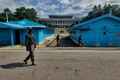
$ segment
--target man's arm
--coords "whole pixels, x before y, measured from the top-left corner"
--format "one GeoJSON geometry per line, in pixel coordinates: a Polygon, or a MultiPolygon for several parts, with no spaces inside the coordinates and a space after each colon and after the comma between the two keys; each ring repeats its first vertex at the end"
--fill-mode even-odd
{"type": "Polygon", "coordinates": [[[27,45],[28,41],[28,36],[26,34],[25,39],[25,45],[27,45]]]}

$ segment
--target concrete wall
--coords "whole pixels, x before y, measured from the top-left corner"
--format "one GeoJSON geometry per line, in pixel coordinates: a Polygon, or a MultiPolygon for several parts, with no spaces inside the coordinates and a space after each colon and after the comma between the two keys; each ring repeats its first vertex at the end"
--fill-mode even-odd
{"type": "Polygon", "coordinates": [[[54,35],[54,31],[49,29],[42,29],[38,31],[39,35],[38,34],[39,39],[37,40],[39,40],[39,44],[42,44],[45,40],[45,38],[52,35],[53,33],[54,35]]]}

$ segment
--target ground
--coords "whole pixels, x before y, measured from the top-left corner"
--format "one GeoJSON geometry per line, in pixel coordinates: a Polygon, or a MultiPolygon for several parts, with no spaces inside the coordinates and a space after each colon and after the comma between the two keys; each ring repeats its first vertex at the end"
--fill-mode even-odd
{"type": "Polygon", "coordinates": [[[22,62],[25,57],[27,54],[24,48],[19,49],[9,48],[1,48],[0,51],[0,80],[120,80],[120,49],[118,48],[63,48],[49,48],[37,49],[35,52],[35,60],[37,65],[35,66],[31,66],[30,63],[31,65],[30,61],[28,65],[24,65],[22,62]]]}

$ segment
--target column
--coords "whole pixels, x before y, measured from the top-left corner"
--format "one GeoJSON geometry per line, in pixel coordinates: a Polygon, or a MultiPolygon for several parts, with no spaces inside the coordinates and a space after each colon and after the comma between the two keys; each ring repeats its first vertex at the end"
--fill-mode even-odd
{"type": "Polygon", "coordinates": [[[14,46],[14,34],[13,30],[10,30],[11,36],[11,46],[14,46]]]}

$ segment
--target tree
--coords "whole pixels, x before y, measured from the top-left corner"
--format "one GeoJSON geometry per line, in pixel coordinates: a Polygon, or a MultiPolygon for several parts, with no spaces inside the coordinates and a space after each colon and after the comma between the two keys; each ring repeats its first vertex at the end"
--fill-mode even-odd
{"type": "Polygon", "coordinates": [[[37,18],[37,13],[35,9],[34,8],[30,8],[20,7],[21,8],[17,8],[15,14],[15,16],[19,19],[24,19],[25,18],[33,20],[37,18]]]}
{"type": "Polygon", "coordinates": [[[113,5],[112,8],[113,15],[120,17],[120,7],[117,5],[113,5]]]}
{"type": "Polygon", "coordinates": [[[37,18],[37,13],[35,9],[33,8],[27,8],[25,12],[25,18],[33,20],[37,18]]]}
{"type": "Polygon", "coordinates": [[[120,17],[120,7],[117,5],[115,5],[105,4],[102,8],[101,5],[96,6],[96,4],[93,8],[92,11],[89,12],[87,16],[82,19],[81,22],[88,20],[93,18],[98,17],[102,15],[107,14],[111,11],[109,10],[112,10],[112,15],[114,15],[120,17]]]}
{"type": "Polygon", "coordinates": [[[16,12],[14,13],[16,17],[16,18],[21,19],[25,18],[25,16],[26,8],[24,7],[19,7],[21,8],[16,8],[16,12]]]}
{"type": "Polygon", "coordinates": [[[37,18],[37,13],[35,9],[34,8],[30,8],[20,7],[21,8],[16,8],[16,11],[13,13],[9,8],[5,8],[3,11],[3,12],[0,13],[0,21],[5,21],[10,20],[8,21],[13,20],[20,20],[26,18],[27,19],[36,20],[37,18]]]}
{"type": "Polygon", "coordinates": [[[102,5],[98,5],[97,9],[96,16],[101,16],[103,14],[103,10],[101,6],[102,5]]]}
{"type": "Polygon", "coordinates": [[[105,4],[103,8],[103,14],[106,14],[110,12],[110,8],[112,11],[112,6],[109,4],[105,4]]]}
{"type": "Polygon", "coordinates": [[[16,18],[12,12],[9,8],[5,8],[3,11],[3,12],[0,13],[0,21],[4,21],[4,22],[8,20],[8,21],[12,20],[16,20],[16,18]]]}

